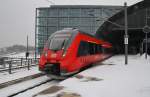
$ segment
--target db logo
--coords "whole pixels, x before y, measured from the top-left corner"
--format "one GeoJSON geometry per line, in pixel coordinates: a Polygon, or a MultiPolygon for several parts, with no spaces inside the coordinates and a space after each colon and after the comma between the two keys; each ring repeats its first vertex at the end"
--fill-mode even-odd
{"type": "Polygon", "coordinates": [[[51,57],[52,58],[56,58],[56,54],[52,54],[51,57]]]}

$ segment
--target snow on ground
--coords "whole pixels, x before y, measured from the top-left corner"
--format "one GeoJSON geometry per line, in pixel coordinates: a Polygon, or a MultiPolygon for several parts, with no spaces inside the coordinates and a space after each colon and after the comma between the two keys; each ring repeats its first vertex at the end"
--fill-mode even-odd
{"type": "MultiPolygon", "coordinates": [[[[45,80],[49,80],[50,79],[46,76],[42,76],[31,80],[26,81],[16,84],[10,86],[2,89],[0,91],[0,97],[9,97],[7,96],[14,94],[12,93],[17,93],[17,92],[28,88],[32,86],[34,86],[38,84],[47,81],[45,80]]],[[[25,96],[23,97],[27,97],[29,96],[25,96]]],[[[35,92],[37,92],[36,90],[35,92]]]]}
{"type": "Polygon", "coordinates": [[[0,84],[5,82],[17,79],[28,76],[33,75],[41,72],[39,71],[37,66],[35,67],[30,67],[30,70],[26,70],[28,69],[26,68],[18,70],[12,71],[12,74],[7,73],[9,72],[0,73],[0,84]]]}
{"type": "MultiPolygon", "coordinates": [[[[3,57],[18,58],[26,58],[26,55],[25,57],[26,53],[26,52],[15,53],[14,51],[14,53],[3,55],[3,57]]],[[[29,57],[27,58],[34,58],[35,57],[34,52],[35,51],[30,51],[29,53],[29,57]]],[[[39,58],[39,55],[38,56],[39,58]]]]}
{"type": "MultiPolygon", "coordinates": [[[[36,87],[37,88],[32,89],[20,94],[15,96],[16,97],[35,97],[33,96],[40,92],[56,84],[58,84],[59,81],[52,81],[50,82],[49,82],[40,86],[36,87]]],[[[47,79],[49,77],[44,78],[47,79]]],[[[35,83],[37,83],[36,81],[35,83]]],[[[41,79],[40,78],[40,80],[41,80],[41,79]]]]}
{"type": "MultiPolygon", "coordinates": [[[[12,70],[12,74],[10,74],[6,71],[7,72],[0,72],[0,84],[5,82],[13,80],[27,76],[33,75],[41,72],[38,70],[38,66],[34,66],[36,67],[30,67],[30,70],[27,70],[27,68],[23,68],[16,70],[12,70]]],[[[6,54],[8,55],[3,55],[2,57],[17,58],[25,58],[25,53],[27,52],[16,53],[15,51],[14,53],[6,54]]],[[[29,58],[34,58],[34,52],[32,52],[34,51],[30,52],[29,58]]],[[[17,65],[15,64],[17,63],[13,64],[13,66],[17,65]]],[[[6,64],[6,67],[8,67],[8,64],[6,64]]],[[[5,68],[0,68],[0,69],[4,69],[5,68]]],[[[3,65],[0,66],[3,67],[3,65]]],[[[21,64],[20,62],[19,64],[21,64]]],[[[17,64],[18,66],[18,63],[17,64]]]]}
{"type": "Polygon", "coordinates": [[[144,54],[143,56],[136,55],[134,56],[129,56],[129,61],[128,65],[125,65],[124,62],[124,56],[114,56],[111,58],[107,60],[102,63],[82,72],[76,76],[75,76],[64,81],[59,84],[59,86],[64,86],[64,89],[54,94],[48,94],[44,95],[39,93],[38,97],[57,97],[59,93],[59,96],[60,97],[150,97],[150,57],[148,57],[147,61],[144,57],[144,54]],[[65,96],[60,96],[61,95],[67,95],[65,96]],[[70,94],[71,92],[72,94],[72,95],[70,94]],[[70,95],[72,96],[67,96],[70,95]]]}

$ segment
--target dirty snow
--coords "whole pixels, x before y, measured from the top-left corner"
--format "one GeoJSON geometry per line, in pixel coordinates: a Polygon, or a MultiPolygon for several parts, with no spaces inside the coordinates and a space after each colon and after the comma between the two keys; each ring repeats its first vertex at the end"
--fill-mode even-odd
{"type": "MultiPolygon", "coordinates": [[[[65,88],[57,93],[55,93],[55,96],[51,94],[43,95],[39,95],[36,97],[56,97],[61,94],[70,93],[76,94],[78,96],[70,96],[73,97],[119,97],[150,97],[150,57],[146,60],[144,56],[136,55],[134,56],[129,56],[129,61],[128,65],[125,65],[124,62],[124,56],[114,56],[108,60],[107,60],[102,63],[82,72],[76,76],[68,79],[60,83],[59,86],[61,86],[65,87],[65,88]]],[[[62,97],[69,97],[67,96],[59,96],[62,97]]]]}

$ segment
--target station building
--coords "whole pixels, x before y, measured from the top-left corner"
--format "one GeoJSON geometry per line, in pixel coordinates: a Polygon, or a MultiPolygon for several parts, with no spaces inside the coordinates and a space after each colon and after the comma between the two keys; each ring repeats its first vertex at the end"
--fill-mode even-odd
{"type": "Polygon", "coordinates": [[[109,6],[91,5],[51,5],[53,6],[42,8],[37,8],[36,11],[36,20],[35,39],[35,43],[36,53],[38,53],[40,54],[42,49],[43,49],[44,44],[50,35],[56,31],[65,28],[77,28],[84,31],[85,32],[93,34],[95,34],[95,33],[99,27],[103,24],[105,20],[111,17],[115,14],[121,10],[122,10],[122,6],[109,6]]]}
{"type": "MultiPolygon", "coordinates": [[[[128,13],[127,12],[128,32],[128,38],[129,36],[128,45],[128,50],[130,54],[136,54],[142,52],[144,52],[145,48],[145,38],[146,34],[143,30],[145,26],[147,26],[149,27],[149,31],[147,31],[148,40],[147,38],[148,44],[148,52],[150,55],[150,0],[144,0],[142,1],[137,3],[133,5],[128,7],[127,9],[128,13]]],[[[101,25],[98,29],[96,33],[96,37],[101,38],[112,43],[114,47],[116,53],[124,53],[124,49],[125,45],[124,44],[125,26],[125,20],[124,15],[125,17],[124,10],[122,10],[111,17],[101,25]]]]}

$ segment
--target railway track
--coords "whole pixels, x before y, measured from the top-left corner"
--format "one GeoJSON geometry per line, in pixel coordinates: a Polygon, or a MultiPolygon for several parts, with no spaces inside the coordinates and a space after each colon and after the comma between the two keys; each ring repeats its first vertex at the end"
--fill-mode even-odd
{"type": "Polygon", "coordinates": [[[11,85],[12,85],[25,81],[29,80],[43,76],[45,75],[41,73],[36,73],[38,74],[31,75],[24,77],[16,79],[2,83],[0,85],[0,89],[7,87],[11,85]]]}
{"type": "Polygon", "coordinates": [[[36,87],[40,86],[51,81],[53,81],[53,79],[49,79],[45,81],[35,85],[29,87],[25,89],[19,91],[10,95],[7,96],[9,97],[13,97],[17,95],[32,89],[36,87]]]}
{"type": "MultiPolygon", "coordinates": [[[[57,81],[52,81],[54,80],[49,78],[45,75],[41,74],[37,74],[33,76],[29,76],[14,80],[0,84],[1,88],[0,86],[0,96],[3,97],[13,97],[20,94],[33,89],[37,87],[41,86],[48,83],[49,84],[57,83],[57,81]]],[[[19,96],[17,97],[21,97],[23,96],[19,96]]]]}

